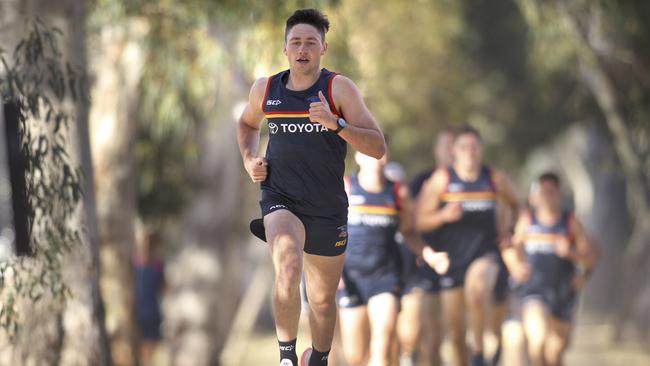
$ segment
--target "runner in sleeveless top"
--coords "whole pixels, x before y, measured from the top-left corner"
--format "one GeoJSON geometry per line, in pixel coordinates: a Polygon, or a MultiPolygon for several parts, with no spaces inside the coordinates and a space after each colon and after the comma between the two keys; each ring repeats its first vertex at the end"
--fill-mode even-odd
{"type": "MultiPolygon", "coordinates": [[[[439,290],[439,275],[427,265],[417,265],[416,255],[405,246],[401,246],[403,262],[404,284],[404,293],[401,300],[401,310],[399,314],[397,331],[400,347],[400,366],[416,365],[419,357],[419,352],[423,343],[425,348],[422,358],[426,360],[428,365],[437,366],[442,364],[440,356],[440,347],[442,340],[441,312],[439,290]]],[[[439,131],[432,153],[438,168],[450,166],[452,162],[452,149],[454,137],[453,130],[447,128],[439,131]]],[[[416,200],[425,181],[430,178],[435,168],[430,168],[420,173],[414,178],[409,186],[412,198],[416,200]]]]}
{"type": "Polygon", "coordinates": [[[436,253],[420,239],[413,229],[412,209],[407,188],[395,182],[388,181],[383,174],[387,156],[379,160],[357,152],[354,157],[360,168],[359,173],[346,179],[348,196],[350,204],[348,218],[348,247],[342,279],[337,297],[340,310],[342,342],[346,359],[349,365],[389,365],[402,287],[401,264],[401,257],[395,237],[398,230],[402,233],[408,246],[415,252],[421,254],[427,263],[443,272],[449,264],[445,253],[436,253]]]}
{"type": "Polygon", "coordinates": [[[545,173],[538,178],[531,191],[530,202],[532,209],[520,215],[513,238],[513,248],[506,256],[513,278],[522,285],[520,291],[524,329],[526,335],[529,356],[534,365],[543,365],[550,366],[562,364],[562,356],[568,346],[572,317],[578,289],[585,283],[589,273],[595,265],[598,257],[596,248],[589,240],[581,224],[570,212],[563,209],[559,176],[553,173],[545,173]]]}
{"type": "Polygon", "coordinates": [[[300,281],[303,270],[310,307],[310,321],[313,347],[306,350],[301,358],[301,365],[326,365],[331,344],[336,316],[335,296],[343,266],[347,239],[347,198],[344,190],[343,175],[347,141],[357,150],[378,159],[384,155],[385,145],[383,136],[374,118],[368,110],[358,89],[351,80],[321,67],[321,57],[325,55],[328,47],[324,37],[330,23],[323,14],[313,9],[297,10],[286,22],[284,51],[290,68],[272,76],[258,79],[251,88],[249,101],[238,122],[238,141],[245,168],[253,181],[261,183],[262,197],[260,203],[263,219],[251,222],[251,230],[259,237],[268,241],[275,271],[273,306],[280,351],[280,366],[294,366],[298,364],[295,347],[300,311],[300,281]],[[261,123],[267,118],[270,135],[265,158],[258,156],[261,123]]]}
{"type": "Polygon", "coordinates": [[[508,217],[517,217],[518,202],[508,178],[500,171],[482,165],[482,143],[479,133],[471,128],[464,128],[457,133],[453,149],[454,161],[451,167],[436,170],[424,186],[418,200],[416,219],[418,231],[427,232],[436,230],[431,241],[435,243],[435,249],[449,253],[450,270],[440,278],[441,297],[447,335],[450,341],[453,365],[466,365],[468,360],[465,341],[465,310],[468,314],[473,344],[472,365],[483,365],[483,335],[489,319],[487,315],[492,302],[499,270],[500,258],[499,248],[501,241],[509,241],[510,222],[497,222],[497,203],[504,204],[513,212],[508,217]]]}

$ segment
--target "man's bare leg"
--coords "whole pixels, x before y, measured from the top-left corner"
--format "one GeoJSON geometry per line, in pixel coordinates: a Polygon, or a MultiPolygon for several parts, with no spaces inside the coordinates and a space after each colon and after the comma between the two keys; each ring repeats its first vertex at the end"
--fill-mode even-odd
{"type": "Polygon", "coordinates": [[[533,365],[538,366],[545,366],[544,357],[544,348],[548,331],[548,320],[549,316],[545,305],[539,301],[528,301],[523,306],[523,318],[524,328],[526,336],[528,348],[528,354],[533,365]]]}
{"type": "Polygon", "coordinates": [[[391,350],[395,334],[399,301],[397,297],[390,293],[384,293],[371,297],[368,302],[368,315],[370,326],[371,335],[370,340],[370,359],[368,365],[373,366],[388,366],[391,356],[391,350]]]}
{"type": "Polygon", "coordinates": [[[343,345],[343,349],[346,362],[351,366],[362,366],[366,364],[368,359],[369,351],[370,331],[368,322],[367,305],[348,308],[342,308],[339,310],[340,318],[341,340],[343,345]]]}
{"type": "Polygon", "coordinates": [[[310,314],[310,323],[312,338],[312,343],[315,349],[322,352],[329,351],[331,347],[336,319],[336,314],[337,310],[335,297],[341,276],[345,258],[344,254],[333,257],[315,255],[304,253],[304,271],[306,282],[307,295],[311,311],[310,314]]]}
{"type": "Polygon", "coordinates": [[[517,320],[506,320],[503,325],[503,340],[502,363],[503,366],[519,366],[527,364],[526,349],[526,341],[522,322],[517,320]]]}
{"type": "Polygon", "coordinates": [[[486,334],[489,338],[492,347],[490,349],[486,349],[486,358],[490,360],[495,360],[497,353],[501,353],[503,340],[502,331],[502,327],[506,319],[508,310],[508,302],[506,301],[500,303],[496,303],[490,302],[489,321],[490,324],[486,330],[486,334]]]}
{"type": "Polygon", "coordinates": [[[305,231],[302,222],[293,214],[287,210],[277,210],[264,217],[267,241],[270,246],[275,273],[275,281],[273,295],[273,302],[277,336],[279,341],[286,342],[296,339],[301,308],[300,293],[300,284],[302,268],[303,248],[305,237],[305,231]]]}
{"type": "Polygon", "coordinates": [[[441,291],[441,296],[443,311],[443,316],[446,334],[450,342],[451,350],[451,364],[455,366],[467,365],[466,329],[465,314],[465,303],[464,290],[461,286],[460,288],[447,289],[441,291]]]}
{"type": "Polygon", "coordinates": [[[498,266],[494,259],[489,257],[477,258],[470,266],[465,277],[465,291],[466,303],[468,311],[470,328],[472,332],[473,348],[472,350],[474,355],[482,355],[484,350],[483,338],[486,324],[488,320],[487,316],[488,306],[492,300],[493,292],[498,273],[498,266]]]}
{"type": "Polygon", "coordinates": [[[564,353],[568,347],[570,339],[571,323],[555,318],[551,316],[549,319],[549,328],[544,347],[544,356],[547,366],[561,366],[564,353]]]}
{"type": "Polygon", "coordinates": [[[424,291],[419,288],[415,288],[408,293],[402,296],[401,301],[401,308],[398,317],[397,331],[400,357],[409,359],[413,362],[420,349],[420,342],[423,328],[422,325],[422,312],[424,296],[424,291]]]}
{"type": "Polygon", "coordinates": [[[428,331],[429,343],[427,344],[429,357],[429,364],[432,366],[442,366],[442,361],[440,351],[444,334],[441,320],[443,315],[441,305],[441,297],[439,293],[426,295],[426,303],[428,311],[427,316],[429,327],[428,331]]]}

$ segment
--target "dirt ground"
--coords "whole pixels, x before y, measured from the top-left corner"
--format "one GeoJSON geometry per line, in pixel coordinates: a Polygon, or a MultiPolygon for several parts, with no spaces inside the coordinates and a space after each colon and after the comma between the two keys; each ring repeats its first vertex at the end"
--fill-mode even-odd
{"type": "MultiPolygon", "coordinates": [[[[573,335],[573,343],[566,355],[565,364],[569,366],[646,366],[650,365],[650,347],[643,348],[640,344],[630,344],[612,345],[609,341],[611,329],[608,325],[579,324],[573,335]]],[[[240,366],[273,365],[277,364],[277,342],[273,333],[257,333],[249,342],[240,366]]],[[[297,350],[302,350],[309,346],[309,337],[307,328],[301,327],[301,333],[299,337],[297,350]]],[[[339,366],[346,365],[339,362],[339,366]]],[[[443,358],[445,352],[443,347],[443,358]]]]}

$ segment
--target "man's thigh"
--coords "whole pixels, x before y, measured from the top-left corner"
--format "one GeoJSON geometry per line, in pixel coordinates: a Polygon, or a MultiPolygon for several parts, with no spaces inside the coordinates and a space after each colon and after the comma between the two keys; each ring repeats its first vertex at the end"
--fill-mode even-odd
{"type": "Polygon", "coordinates": [[[465,285],[466,291],[480,291],[485,293],[485,295],[492,294],[497,281],[499,270],[499,265],[494,257],[488,255],[475,259],[468,268],[465,278],[465,285]]]}
{"type": "Polygon", "coordinates": [[[305,239],[305,229],[299,218],[288,210],[280,209],[268,214],[264,217],[264,223],[267,240],[270,246],[274,264],[277,269],[282,261],[298,261],[297,265],[301,265],[302,252],[305,239]]]}
{"type": "Polygon", "coordinates": [[[304,253],[304,270],[307,293],[310,304],[334,301],[343,268],[345,256],[344,254],[337,256],[323,256],[304,253]]]}

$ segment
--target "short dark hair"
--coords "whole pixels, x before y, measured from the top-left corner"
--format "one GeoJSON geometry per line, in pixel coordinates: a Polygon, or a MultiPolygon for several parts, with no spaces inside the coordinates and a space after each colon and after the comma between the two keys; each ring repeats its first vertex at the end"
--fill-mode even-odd
{"type": "Polygon", "coordinates": [[[307,24],[311,25],[317,29],[321,35],[322,41],[326,40],[325,39],[325,34],[329,29],[330,24],[328,18],[322,13],[316,9],[299,9],[294,12],[286,21],[285,33],[285,42],[287,36],[289,32],[295,25],[300,24],[307,24]]]}
{"type": "Polygon", "coordinates": [[[455,134],[455,139],[458,139],[460,136],[465,135],[472,135],[476,137],[479,141],[483,141],[482,140],[480,133],[474,128],[470,126],[465,126],[458,129],[455,134]]]}
{"type": "Polygon", "coordinates": [[[553,183],[556,187],[560,188],[560,178],[558,174],[554,172],[549,171],[543,173],[539,175],[536,181],[540,184],[547,182],[553,183]]]}

